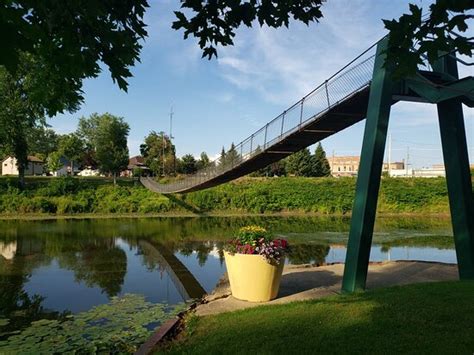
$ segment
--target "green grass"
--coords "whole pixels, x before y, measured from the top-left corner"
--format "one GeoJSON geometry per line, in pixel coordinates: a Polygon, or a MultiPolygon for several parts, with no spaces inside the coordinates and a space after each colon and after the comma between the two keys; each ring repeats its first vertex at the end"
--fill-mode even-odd
{"type": "Polygon", "coordinates": [[[474,282],[443,282],[387,288],[351,295],[341,295],[318,300],[271,306],[264,306],[246,310],[212,316],[193,318],[185,330],[183,339],[173,345],[168,351],[172,353],[215,354],[268,354],[272,353],[317,354],[388,354],[392,353],[409,354],[474,354],[474,282]]]}

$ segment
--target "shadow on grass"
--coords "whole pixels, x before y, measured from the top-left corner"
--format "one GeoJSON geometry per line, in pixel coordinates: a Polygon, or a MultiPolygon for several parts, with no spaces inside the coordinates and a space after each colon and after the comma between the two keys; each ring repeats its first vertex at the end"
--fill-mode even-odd
{"type": "Polygon", "coordinates": [[[171,194],[167,194],[169,195],[165,195],[169,200],[177,205],[190,212],[197,214],[201,216],[205,216],[207,215],[205,212],[198,208],[185,202],[177,195],[171,194]]]}

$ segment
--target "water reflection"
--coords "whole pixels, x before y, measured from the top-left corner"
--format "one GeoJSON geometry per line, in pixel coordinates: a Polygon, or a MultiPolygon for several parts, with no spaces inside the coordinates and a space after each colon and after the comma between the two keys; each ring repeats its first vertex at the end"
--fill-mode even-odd
{"type": "MultiPolygon", "coordinates": [[[[345,257],[349,220],[345,218],[323,217],[250,217],[246,218],[176,218],[35,221],[0,221],[0,318],[10,319],[9,325],[0,327],[0,339],[5,331],[25,328],[31,321],[44,318],[61,318],[70,313],[85,311],[96,305],[107,303],[112,297],[127,294],[140,294],[146,296],[147,301],[172,305],[211,291],[225,270],[223,251],[224,242],[241,226],[249,224],[260,224],[277,234],[287,237],[293,245],[287,262],[294,264],[318,264],[344,261],[345,257]]],[[[452,262],[456,262],[448,219],[387,218],[378,220],[370,259],[375,261],[386,260],[411,259],[452,262]]]]}

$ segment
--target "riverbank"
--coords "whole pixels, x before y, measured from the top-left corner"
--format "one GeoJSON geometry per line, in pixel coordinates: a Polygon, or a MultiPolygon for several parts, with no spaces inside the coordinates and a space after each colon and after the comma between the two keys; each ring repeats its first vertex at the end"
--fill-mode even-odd
{"type": "MultiPolygon", "coordinates": [[[[89,213],[67,214],[60,214],[30,213],[18,215],[19,214],[0,214],[0,221],[17,220],[33,221],[52,220],[109,219],[134,219],[173,218],[199,218],[212,217],[221,218],[244,217],[279,217],[283,218],[288,217],[328,217],[328,215],[315,212],[303,212],[297,211],[281,212],[251,213],[235,211],[229,212],[216,212],[199,214],[182,212],[150,213],[145,214],[141,213],[89,213]]],[[[403,217],[412,218],[435,218],[450,219],[450,212],[441,212],[425,213],[421,212],[403,213],[395,213],[378,213],[377,218],[403,217]]],[[[350,218],[351,213],[342,214],[340,213],[334,213],[329,216],[336,218],[350,218]]]]}
{"type": "MultiPolygon", "coordinates": [[[[113,186],[110,179],[90,178],[29,178],[24,191],[20,191],[16,185],[16,179],[1,177],[0,182],[0,218],[27,218],[31,219],[70,218],[77,216],[84,218],[125,217],[191,216],[278,215],[350,215],[354,198],[355,178],[311,178],[291,177],[269,178],[244,178],[213,188],[184,195],[160,195],[147,190],[136,181],[129,179],[122,179],[117,186],[113,186]]],[[[429,179],[403,179],[383,178],[381,186],[378,211],[382,215],[408,214],[431,215],[449,215],[449,207],[445,178],[429,179]]]]}

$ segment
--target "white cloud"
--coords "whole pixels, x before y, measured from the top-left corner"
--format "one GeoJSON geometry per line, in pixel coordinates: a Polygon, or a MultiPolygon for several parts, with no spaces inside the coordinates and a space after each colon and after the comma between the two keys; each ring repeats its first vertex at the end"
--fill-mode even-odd
{"type": "Polygon", "coordinates": [[[325,18],[318,24],[313,24],[308,27],[300,23],[292,22],[289,30],[284,28],[276,30],[265,27],[261,28],[257,25],[253,28],[238,31],[234,46],[220,49],[218,63],[222,77],[242,90],[256,91],[267,102],[288,106],[318,85],[382,35],[380,19],[374,20],[373,7],[365,1],[359,0],[347,7],[347,2],[339,1],[328,2],[324,7],[325,18]]]}

